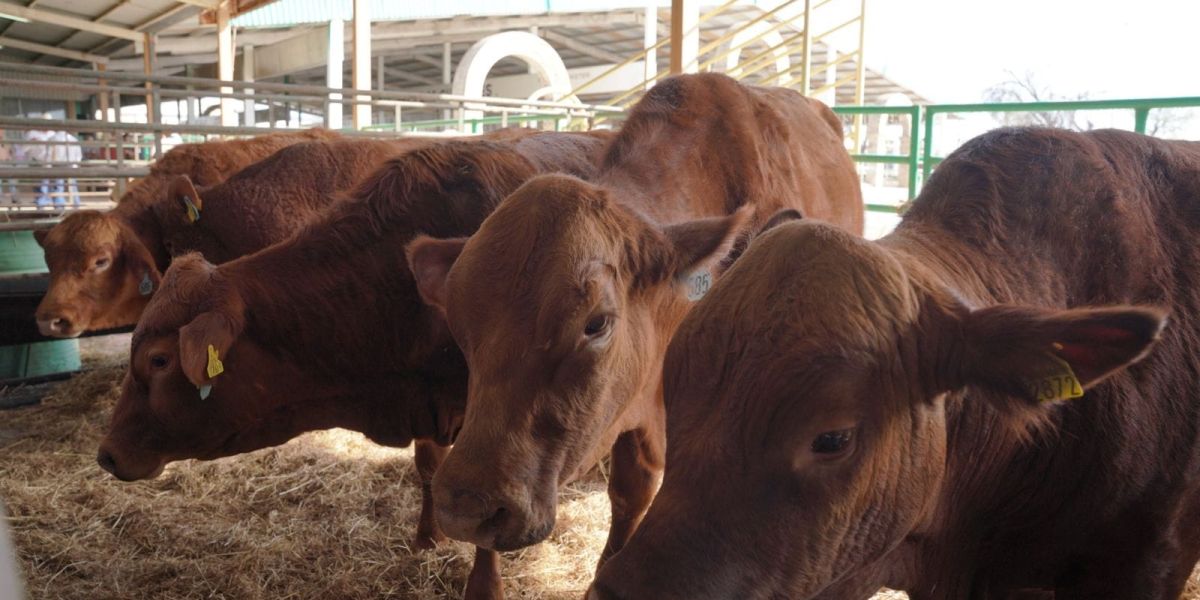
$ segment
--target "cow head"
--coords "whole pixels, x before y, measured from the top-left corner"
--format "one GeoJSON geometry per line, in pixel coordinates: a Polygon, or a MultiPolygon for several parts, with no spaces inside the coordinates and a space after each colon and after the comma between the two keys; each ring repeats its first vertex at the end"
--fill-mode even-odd
{"type": "Polygon", "coordinates": [[[687,305],[684,282],[689,274],[706,268],[723,257],[749,215],[743,211],[726,218],[703,219],[662,229],[610,199],[603,189],[568,176],[552,175],[532,179],[506,199],[469,240],[416,239],[408,247],[409,262],[423,300],[443,311],[470,368],[466,419],[452,452],[435,477],[434,494],[439,521],[448,536],[505,551],[541,541],[553,528],[557,485],[589,466],[627,423],[637,423],[640,416],[626,410],[633,398],[655,398],[665,344],[687,305]]]}
{"type": "Polygon", "coordinates": [[[109,431],[101,445],[97,462],[123,481],[155,477],[167,462],[187,458],[215,458],[286,441],[293,432],[264,431],[279,425],[268,418],[278,406],[256,392],[275,378],[295,378],[295,373],[282,373],[257,345],[239,340],[245,323],[243,301],[213,266],[194,253],[176,259],[163,278],[162,287],[147,307],[133,335],[129,368],[122,383],[122,394],[114,409],[109,431]]]}
{"type": "Polygon", "coordinates": [[[153,254],[136,232],[126,223],[116,216],[95,211],[81,211],[68,216],[51,230],[34,232],[36,240],[43,247],[51,278],[48,291],[36,310],[36,319],[43,335],[58,337],[75,337],[87,330],[129,325],[135,322],[160,281],[160,276],[153,254]]]}
{"type": "Polygon", "coordinates": [[[595,600],[650,598],[760,598],[865,597],[882,585],[887,554],[927,519],[946,465],[948,403],[990,402],[1018,438],[1055,407],[1036,400],[1041,379],[1071,371],[1085,389],[1141,357],[1158,336],[1164,317],[1158,311],[1131,307],[1059,310],[1004,305],[971,310],[918,268],[907,268],[885,248],[816,223],[787,223],[759,239],[681,325],[668,351],[663,372],[667,414],[667,466],[663,484],[643,523],[627,545],[601,568],[589,597],[595,600]]]}

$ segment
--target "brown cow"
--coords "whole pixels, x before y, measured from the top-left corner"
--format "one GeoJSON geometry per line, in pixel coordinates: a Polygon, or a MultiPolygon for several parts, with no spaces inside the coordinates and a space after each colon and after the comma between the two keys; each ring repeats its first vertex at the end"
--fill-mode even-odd
{"type": "Polygon", "coordinates": [[[686,319],[668,351],[664,375],[668,415],[668,467],[663,485],[637,534],[598,574],[592,599],[867,598],[882,585],[907,591],[912,599],[1177,599],[1200,554],[1200,246],[1200,143],[1162,141],[1126,132],[1004,129],[974,139],[941,164],[896,231],[878,242],[865,242],[819,224],[786,224],[760,238],[686,319]]]}
{"type": "MultiPolygon", "coordinates": [[[[125,200],[111,212],[82,211],[71,215],[53,229],[38,235],[51,271],[51,284],[35,315],[43,335],[72,338],[86,331],[134,324],[172,256],[196,250],[217,263],[257,250],[284,238],[326,206],[331,192],[351,188],[391,155],[427,143],[421,140],[335,140],[302,142],[284,148],[217,185],[197,191],[188,175],[175,175],[155,201],[125,200]],[[185,198],[199,211],[190,217],[185,198]]],[[[166,178],[152,175],[154,182],[166,178]]]]}
{"type": "MultiPolygon", "coordinates": [[[[607,134],[535,134],[498,141],[454,141],[426,147],[392,159],[360,186],[353,199],[334,206],[323,218],[286,241],[216,268],[195,256],[175,260],[134,332],[130,369],[97,460],[122,480],[154,477],[167,462],[187,458],[217,458],[282,443],[306,431],[338,426],[362,432],[377,443],[402,447],[417,439],[417,467],[422,480],[428,483],[455,431],[465,401],[467,369],[441,318],[421,303],[402,250],[418,231],[454,236],[471,234],[502,198],[536,173],[558,170],[583,176],[591,175],[607,134]],[[211,346],[225,371],[213,379],[205,373],[211,346]],[[210,386],[211,396],[203,400],[197,386],[210,386]]],[[[468,596],[493,599],[501,596],[497,555],[483,551],[468,585],[468,596]]],[[[429,548],[442,537],[433,521],[427,483],[416,545],[429,548]]]]}
{"type": "Polygon", "coordinates": [[[856,170],[842,145],[841,126],[826,106],[789,90],[746,87],[723,75],[696,75],[671,78],[652,89],[638,104],[606,154],[597,185],[558,175],[533,179],[504,202],[468,241],[421,238],[409,246],[410,263],[424,299],[443,311],[470,367],[469,406],[455,448],[435,477],[434,495],[438,521],[451,537],[506,551],[544,540],[554,525],[557,487],[588,468],[611,447],[613,456],[609,490],[614,519],[602,560],[620,548],[636,526],[653,495],[662,464],[661,360],[672,332],[689,307],[681,283],[691,275],[689,295],[700,295],[711,278],[710,269],[726,255],[748,223],[757,225],[785,206],[858,233],[863,217],[856,170]]]}

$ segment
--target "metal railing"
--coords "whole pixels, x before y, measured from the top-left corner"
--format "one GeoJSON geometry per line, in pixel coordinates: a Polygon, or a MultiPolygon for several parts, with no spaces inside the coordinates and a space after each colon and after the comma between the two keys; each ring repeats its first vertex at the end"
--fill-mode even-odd
{"type": "Polygon", "coordinates": [[[1191,108],[1200,107],[1200,97],[1177,97],[1171,98],[1118,99],[1114,100],[1057,101],[1016,103],[941,104],[925,106],[922,163],[922,176],[927,179],[936,164],[942,161],[944,157],[933,156],[933,144],[935,129],[935,117],[939,114],[1037,112],[1120,110],[1132,110],[1134,114],[1134,132],[1145,134],[1150,111],[1154,109],[1175,108],[1191,108]]]}
{"type": "MultiPolygon", "coordinates": [[[[840,116],[859,117],[873,115],[905,115],[909,121],[909,133],[905,153],[891,154],[874,154],[858,152],[858,144],[851,153],[852,160],[860,164],[889,164],[902,165],[907,171],[906,192],[909,200],[915,197],[933,170],[946,157],[934,155],[934,141],[937,130],[936,122],[939,115],[971,113],[1034,113],[1076,111],[1103,111],[1122,110],[1133,111],[1133,132],[1146,133],[1150,112],[1157,109],[1184,108],[1200,108],[1200,96],[1188,97],[1012,103],[938,104],[919,106],[895,107],[867,106],[834,106],[833,111],[840,116]]],[[[883,204],[868,204],[866,209],[873,212],[898,213],[903,207],[883,204]]]]}

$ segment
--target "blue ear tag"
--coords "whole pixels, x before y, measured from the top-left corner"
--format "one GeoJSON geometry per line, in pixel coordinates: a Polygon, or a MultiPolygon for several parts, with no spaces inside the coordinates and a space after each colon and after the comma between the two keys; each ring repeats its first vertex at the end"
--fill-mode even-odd
{"type": "Polygon", "coordinates": [[[194,223],[200,219],[200,209],[192,202],[191,198],[187,196],[183,196],[182,199],[185,205],[186,210],[189,223],[194,223]]]}
{"type": "Polygon", "coordinates": [[[143,296],[148,296],[153,292],[154,286],[153,282],[149,276],[148,272],[146,272],[143,277],[139,285],[139,293],[143,296]]]}
{"type": "Polygon", "coordinates": [[[694,302],[699,300],[704,297],[712,286],[712,276],[710,272],[706,270],[692,274],[687,279],[687,294],[688,300],[694,302]]]}
{"type": "Polygon", "coordinates": [[[211,384],[206,384],[199,387],[199,395],[201,400],[206,400],[209,396],[211,394],[212,386],[211,384]]]}

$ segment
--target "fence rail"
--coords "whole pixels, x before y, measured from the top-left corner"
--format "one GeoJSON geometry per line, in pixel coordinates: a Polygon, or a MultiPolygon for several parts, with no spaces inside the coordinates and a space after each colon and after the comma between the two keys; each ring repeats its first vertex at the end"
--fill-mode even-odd
{"type": "MultiPolygon", "coordinates": [[[[1042,112],[1132,110],[1134,114],[1133,132],[1146,133],[1150,111],[1158,109],[1179,108],[1200,108],[1200,96],[1188,97],[1010,103],[943,104],[901,107],[861,106],[834,106],[835,114],[858,117],[872,115],[899,115],[908,117],[910,125],[907,152],[902,154],[873,154],[852,151],[851,156],[858,164],[890,164],[903,165],[907,170],[907,195],[910,200],[916,196],[921,186],[944,157],[934,155],[934,141],[937,131],[937,115],[976,113],[1025,113],[1042,112]]],[[[876,212],[897,213],[900,207],[890,205],[870,204],[866,209],[876,212]]]]}

